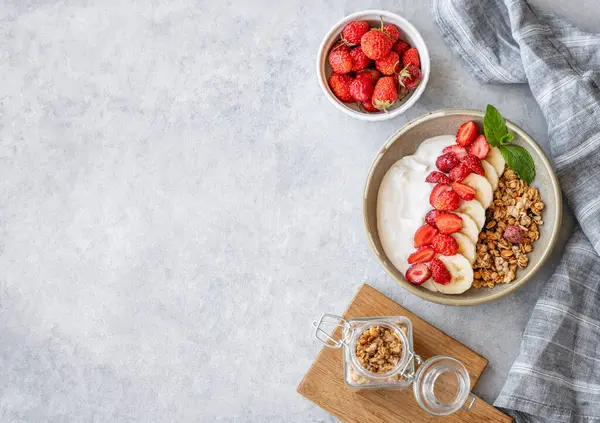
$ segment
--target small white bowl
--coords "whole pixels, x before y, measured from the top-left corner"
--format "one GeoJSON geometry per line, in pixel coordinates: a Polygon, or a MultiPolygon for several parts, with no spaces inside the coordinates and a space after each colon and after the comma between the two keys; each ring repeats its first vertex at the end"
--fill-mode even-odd
{"type": "Polygon", "coordinates": [[[367,10],[354,13],[344,18],[334,25],[324,38],[319,48],[317,60],[317,71],[320,86],[333,105],[343,112],[355,118],[367,121],[381,121],[393,118],[405,112],[415,103],[424,91],[428,81],[430,72],[430,58],[425,42],[415,27],[402,17],[390,12],[379,10],[367,10]],[[401,37],[413,47],[417,48],[420,58],[423,79],[419,86],[404,99],[391,106],[387,112],[369,113],[361,111],[355,103],[344,103],[335,97],[328,85],[328,79],[332,72],[328,59],[328,54],[333,45],[341,39],[341,32],[350,21],[365,20],[373,27],[378,27],[380,23],[380,17],[383,18],[385,24],[394,24],[400,29],[401,37]]]}

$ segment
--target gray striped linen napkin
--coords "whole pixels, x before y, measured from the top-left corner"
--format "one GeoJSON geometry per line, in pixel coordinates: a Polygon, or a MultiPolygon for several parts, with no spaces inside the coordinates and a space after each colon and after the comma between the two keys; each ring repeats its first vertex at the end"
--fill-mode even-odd
{"type": "Polygon", "coordinates": [[[559,19],[538,13],[523,0],[433,0],[434,16],[448,44],[464,61],[471,73],[482,82],[497,83],[528,83],[547,121],[552,158],[565,196],[578,222],[560,264],[539,298],[523,336],[520,353],[513,365],[495,405],[504,409],[519,422],[569,421],[574,422],[600,422],[600,117],[600,36],[586,33],[559,19]]]}

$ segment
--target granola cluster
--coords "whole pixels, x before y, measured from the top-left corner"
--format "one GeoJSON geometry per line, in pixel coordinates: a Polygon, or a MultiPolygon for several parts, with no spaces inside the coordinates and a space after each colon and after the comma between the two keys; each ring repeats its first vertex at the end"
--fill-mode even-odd
{"type": "Polygon", "coordinates": [[[486,225],[480,234],[476,249],[476,261],[474,265],[474,275],[473,288],[488,287],[493,288],[495,284],[512,282],[516,277],[517,268],[525,268],[528,264],[527,253],[532,251],[534,242],[539,239],[539,225],[544,224],[541,215],[544,206],[537,188],[530,186],[516,175],[512,170],[506,169],[499,181],[498,187],[494,194],[494,201],[487,210],[486,225]],[[524,233],[520,244],[514,244],[505,239],[504,232],[510,226],[519,226],[524,233]]]}
{"type": "Polygon", "coordinates": [[[362,367],[371,372],[376,373],[386,373],[395,368],[401,360],[403,348],[402,341],[394,331],[389,328],[382,326],[372,326],[360,335],[356,347],[356,356],[362,367]]]}

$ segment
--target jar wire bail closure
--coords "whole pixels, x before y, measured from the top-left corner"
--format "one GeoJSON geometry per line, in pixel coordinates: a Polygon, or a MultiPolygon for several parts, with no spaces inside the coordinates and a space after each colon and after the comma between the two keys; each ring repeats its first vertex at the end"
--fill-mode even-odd
{"type": "Polygon", "coordinates": [[[321,316],[319,320],[312,323],[315,328],[314,337],[326,346],[325,347],[338,349],[343,346],[347,346],[346,337],[351,330],[351,326],[342,316],[326,313],[321,316]],[[342,338],[337,339],[330,335],[328,330],[324,329],[325,328],[332,329],[330,328],[341,327],[342,329],[342,338]]]}

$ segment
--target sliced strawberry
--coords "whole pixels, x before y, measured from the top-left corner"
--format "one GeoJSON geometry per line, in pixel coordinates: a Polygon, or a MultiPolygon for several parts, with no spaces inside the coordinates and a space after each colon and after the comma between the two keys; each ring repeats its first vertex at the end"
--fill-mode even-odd
{"type": "Polygon", "coordinates": [[[425,219],[426,223],[430,225],[435,227],[437,214],[438,214],[438,211],[434,209],[435,210],[431,210],[426,214],[425,219]]]}
{"type": "Polygon", "coordinates": [[[461,159],[468,154],[467,150],[463,147],[458,145],[452,145],[447,147],[442,150],[443,153],[453,153],[459,160],[461,159]]]}
{"type": "Polygon", "coordinates": [[[457,232],[461,230],[463,226],[463,222],[461,217],[454,213],[438,213],[436,219],[436,226],[441,233],[447,234],[451,234],[457,232]]]}
{"type": "Polygon", "coordinates": [[[432,206],[435,207],[435,203],[438,197],[442,192],[447,191],[451,191],[452,189],[450,185],[444,184],[437,184],[433,189],[430,195],[429,201],[432,206]]]}
{"type": "Polygon", "coordinates": [[[469,147],[469,154],[473,155],[477,157],[482,160],[486,157],[490,150],[490,147],[484,135],[479,135],[475,140],[469,147]]]}
{"type": "Polygon", "coordinates": [[[475,199],[476,191],[473,187],[463,184],[459,182],[453,182],[452,185],[453,190],[457,193],[460,198],[467,201],[475,199]]]}
{"type": "Polygon", "coordinates": [[[408,257],[408,262],[409,264],[429,262],[433,258],[435,254],[433,247],[429,246],[424,246],[419,248],[413,253],[408,257]]]}
{"type": "Polygon", "coordinates": [[[481,162],[479,158],[473,155],[466,155],[461,161],[462,163],[474,172],[484,177],[485,173],[485,172],[481,164],[481,162]]]}
{"type": "Polygon", "coordinates": [[[436,228],[432,226],[428,225],[422,225],[416,232],[414,236],[414,244],[415,248],[416,248],[431,244],[432,240],[436,236],[438,232],[436,228]]]}
{"type": "Polygon", "coordinates": [[[459,182],[466,178],[470,173],[472,173],[471,169],[466,166],[462,164],[458,166],[457,166],[451,170],[449,174],[450,178],[454,181],[459,181],[459,182]]]}
{"type": "Polygon", "coordinates": [[[425,263],[416,263],[409,267],[406,273],[406,279],[410,282],[414,284],[419,285],[425,282],[430,278],[431,274],[430,270],[425,263]]]}
{"type": "Polygon", "coordinates": [[[447,284],[451,282],[452,277],[450,273],[442,261],[434,257],[429,264],[429,267],[431,272],[431,276],[435,282],[443,285],[447,284]]]}
{"type": "Polygon", "coordinates": [[[441,255],[451,256],[457,254],[458,250],[458,244],[456,240],[451,236],[447,234],[438,233],[434,238],[432,242],[432,245],[436,253],[443,254],[441,255]]]}
{"type": "Polygon", "coordinates": [[[443,173],[436,171],[432,171],[427,177],[425,181],[429,183],[434,183],[451,184],[451,180],[448,176],[443,173]]]}
{"type": "Polygon", "coordinates": [[[436,163],[437,168],[443,172],[448,172],[460,164],[460,160],[452,153],[445,153],[437,158],[436,163]]]}
{"type": "Polygon", "coordinates": [[[470,121],[461,126],[458,131],[456,137],[456,142],[461,146],[466,146],[474,142],[476,138],[479,134],[476,126],[474,122],[470,121]]]}
{"type": "MultiPolygon", "coordinates": [[[[439,195],[435,200],[434,206],[437,210],[442,211],[452,211],[457,209],[460,203],[460,199],[457,193],[452,190],[448,191],[445,191],[439,194],[439,195]]],[[[437,223],[437,217],[436,220],[437,223]]]]}

